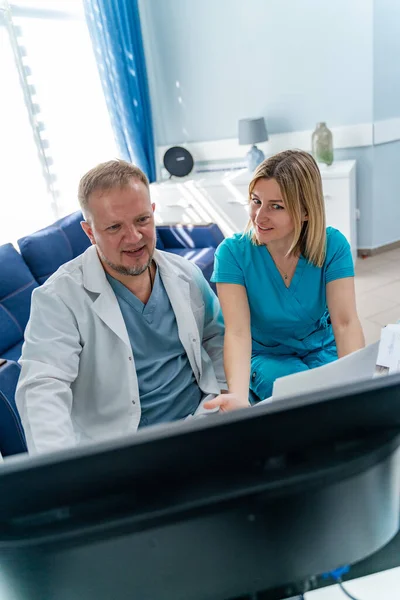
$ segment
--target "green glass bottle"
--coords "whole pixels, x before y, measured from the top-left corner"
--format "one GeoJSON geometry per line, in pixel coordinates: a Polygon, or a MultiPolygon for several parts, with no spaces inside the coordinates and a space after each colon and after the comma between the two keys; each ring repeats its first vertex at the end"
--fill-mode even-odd
{"type": "Polygon", "coordinates": [[[333,164],[333,139],[331,131],[327,127],[325,121],[317,124],[316,128],[312,135],[312,152],[313,156],[317,162],[322,163],[329,165],[333,164]]]}

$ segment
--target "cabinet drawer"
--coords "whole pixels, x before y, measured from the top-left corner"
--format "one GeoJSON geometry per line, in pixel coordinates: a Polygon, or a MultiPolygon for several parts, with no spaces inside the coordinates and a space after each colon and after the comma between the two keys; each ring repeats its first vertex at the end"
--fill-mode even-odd
{"type": "Polygon", "coordinates": [[[327,226],[331,226],[339,230],[345,235],[350,243],[351,237],[351,225],[350,204],[348,180],[334,179],[336,180],[325,180],[323,183],[323,189],[327,226]]]}
{"type": "Polygon", "coordinates": [[[175,186],[158,187],[160,188],[154,187],[150,188],[152,202],[155,202],[159,207],[187,206],[190,198],[190,194],[184,193],[179,187],[174,185],[175,186]]]}
{"type": "Polygon", "coordinates": [[[157,202],[155,213],[155,220],[156,224],[161,224],[166,223],[170,224],[177,223],[181,223],[185,222],[185,209],[182,207],[167,208],[163,207],[161,210],[157,202]]]}
{"type": "Polygon", "coordinates": [[[348,201],[349,193],[349,183],[348,179],[325,179],[322,183],[324,197],[327,199],[335,199],[336,202],[346,203],[348,201]]]}

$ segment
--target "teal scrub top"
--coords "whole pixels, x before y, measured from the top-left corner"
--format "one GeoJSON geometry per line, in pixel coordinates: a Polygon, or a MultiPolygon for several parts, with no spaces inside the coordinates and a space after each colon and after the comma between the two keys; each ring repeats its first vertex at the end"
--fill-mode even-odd
{"type": "Polygon", "coordinates": [[[322,267],[316,267],[301,255],[294,274],[288,289],[285,283],[266,247],[254,244],[248,235],[240,233],[224,240],[216,250],[214,269],[211,282],[238,284],[246,288],[250,310],[251,320],[252,350],[253,354],[293,355],[304,356],[310,352],[324,348],[335,342],[326,299],[326,285],[331,281],[354,276],[353,260],[349,244],[341,232],[329,226],[326,232],[326,258],[322,267]]]}

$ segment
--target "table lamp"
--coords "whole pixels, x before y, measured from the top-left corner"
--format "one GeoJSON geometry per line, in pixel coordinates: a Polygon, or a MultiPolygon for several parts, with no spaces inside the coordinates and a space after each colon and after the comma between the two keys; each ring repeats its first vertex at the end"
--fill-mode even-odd
{"type": "Polygon", "coordinates": [[[262,117],[258,118],[248,118],[239,120],[239,145],[252,145],[246,156],[247,164],[249,171],[253,172],[256,168],[265,158],[264,153],[254,144],[268,140],[268,135],[264,119],[265,118],[262,117]]]}

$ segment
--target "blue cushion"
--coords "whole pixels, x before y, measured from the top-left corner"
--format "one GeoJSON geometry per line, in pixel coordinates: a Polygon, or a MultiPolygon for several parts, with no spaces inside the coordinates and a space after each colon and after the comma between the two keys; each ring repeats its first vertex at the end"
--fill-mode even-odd
{"type": "Polygon", "coordinates": [[[24,259],[34,276],[37,282],[41,284],[63,264],[82,254],[90,245],[90,241],[82,229],[80,224],[83,219],[81,212],[79,211],[61,219],[52,225],[18,240],[18,244],[24,259]]]}
{"type": "Polygon", "coordinates": [[[2,353],[1,359],[2,358],[13,361],[19,361],[20,358],[22,353],[22,347],[23,343],[23,339],[6,351],[2,353]]]}
{"type": "MultiPolygon", "coordinates": [[[[172,253],[177,254],[193,262],[201,269],[206,280],[210,283],[211,276],[213,271],[214,261],[215,248],[198,248],[194,249],[184,248],[166,248],[164,251],[172,253]]],[[[215,284],[210,284],[213,289],[215,290],[215,284]]]]}
{"type": "Polygon", "coordinates": [[[15,391],[20,372],[19,364],[8,360],[5,365],[0,366],[0,451],[3,456],[7,456],[28,451],[26,444],[23,428],[15,402],[15,391]]]}
{"type": "Polygon", "coordinates": [[[7,360],[5,363],[0,366],[0,389],[7,398],[13,402],[14,402],[15,393],[18,380],[20,373],[20,367],[18,363],[14,361],[7,360]]]}
{"type": "Polygon", "coordinates": [[[0,357],[5,357],[6,352],[22,342],[25,328],[29,318],[32,290],[38,286],[22,257],[11,244],[0,245],[0,357]]]}
{"type": "Polygon", "coordinates": [[[156,235],[157,233],[156,242],[156,248],[160,250],[162,250],[164,249],[164,245],[162,240],[158,232],[158,227],[156,227],[156,235]]]}
{"type": "Polygon", "coordinates": [[[163,226],[161,225],[157,227],[157,234],[164,245],[165,249],[172,248],[203,248],[212,247],[216,248],[223,241],[224,237],[219,227],[215,224],[206,224],[202,225],[179,225],[163,226]]]}

